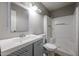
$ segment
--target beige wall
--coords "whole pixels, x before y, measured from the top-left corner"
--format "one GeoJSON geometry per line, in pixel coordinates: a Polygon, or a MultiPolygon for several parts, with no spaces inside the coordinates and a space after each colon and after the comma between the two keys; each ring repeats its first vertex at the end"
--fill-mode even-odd
{"type": "Polygon", "coordinates": [[[39,14],[36,12],[32,10],[30,10],[29,13],[29,32],[35,34],[43,34],[43,20],[44,16],[40,14],[39,14]]]}

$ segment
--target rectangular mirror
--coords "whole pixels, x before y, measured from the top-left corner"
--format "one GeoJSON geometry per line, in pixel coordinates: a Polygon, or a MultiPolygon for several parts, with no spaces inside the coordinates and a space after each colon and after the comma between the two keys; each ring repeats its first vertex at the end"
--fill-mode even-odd
{"type": "Polygon", "coordinates": [[[16,4],[12,3],[11,4],[11,31],[14,32],[27,32],[28,30],[28,11],[22,7],[16,4]]]}

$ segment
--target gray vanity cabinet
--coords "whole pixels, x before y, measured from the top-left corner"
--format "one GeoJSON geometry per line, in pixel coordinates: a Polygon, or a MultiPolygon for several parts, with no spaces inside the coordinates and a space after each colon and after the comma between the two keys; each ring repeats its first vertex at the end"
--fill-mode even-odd
{"type": "Polygon", "coordinates": [[[43,54],[43,45],[42,47],[43,43],[43,40],[42,39],[34,43],[34,56],[42,56],[43,54]]]}
{"type": "Polygon", "coordinates": [[[32,45],[28,45],[30,46],[26,46],[10,54],[7,56],[32,56],[32,45]]]}
{"type": "Polygon", "coordinates": [[[10,56],[42,56],[43,54],[43,48],[42,43],[43,45],[43,39],[41,39],[37,41],[32,44],[31,44],[27,46],[23,47],[20,49],[9,54],[7,55],[10,56]]]}

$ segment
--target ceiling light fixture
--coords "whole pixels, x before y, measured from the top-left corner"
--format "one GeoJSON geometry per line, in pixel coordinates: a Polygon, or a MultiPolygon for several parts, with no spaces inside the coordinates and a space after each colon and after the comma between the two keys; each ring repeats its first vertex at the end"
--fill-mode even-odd
{"type": "Polygon", "coordinates": [[[30,6],[29,9],[34,11],[38,13],[39,13],[43,12],[35,5],[34,6],[31,4],[28,5],[30,6]]]}

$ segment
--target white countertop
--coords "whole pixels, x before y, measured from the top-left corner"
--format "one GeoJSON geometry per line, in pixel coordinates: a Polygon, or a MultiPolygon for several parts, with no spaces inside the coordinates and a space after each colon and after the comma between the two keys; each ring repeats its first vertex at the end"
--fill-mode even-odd
{"type": "Polygon", "coordinates": [[[19,37],[13,38],[2,40],[0,40],[1,51],[1,55],[7,55],[12,52],[17,50],[18,49],[19,49],[25,46],[29,46],[28,45],[33,43],[41,39],[41,37],[42,39],[44,35],[43,34],[39,35],[34,35],[30,34],[25,37],[19,37]]]}

